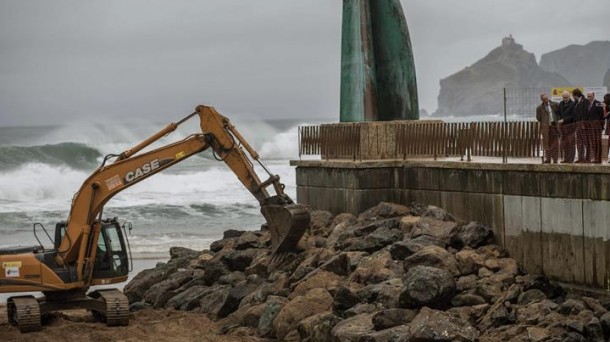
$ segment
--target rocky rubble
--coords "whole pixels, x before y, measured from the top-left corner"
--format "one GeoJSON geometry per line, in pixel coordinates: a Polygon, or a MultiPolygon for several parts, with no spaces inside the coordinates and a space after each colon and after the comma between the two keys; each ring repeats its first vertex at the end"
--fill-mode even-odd
{"type": "Polygon", "coordinates": [[[124,289],[133,310],[150,307],[186,310],[205,314],[218,322],[222,334],[257,336],[263,340],[332,342],[339,341],[368,342],[433,341],[602,341],[610,339],[609,301],[570,294],[541,276],[525,274],[503,248],[493,244],[493,234],[490,228],[475,222],[461,222],[440,208],[413,204],[409,207],[390,203],[381,203],[356,217],[349,214],[334,215],[319,211],[313,213],[309,232],[301,241],[299,251],[268,267],[271,261],[269,232],[259,231],[228,231],[206,251],[199,252],[177,247],[170,249],[171,260],[139,273],[124,289]]]}

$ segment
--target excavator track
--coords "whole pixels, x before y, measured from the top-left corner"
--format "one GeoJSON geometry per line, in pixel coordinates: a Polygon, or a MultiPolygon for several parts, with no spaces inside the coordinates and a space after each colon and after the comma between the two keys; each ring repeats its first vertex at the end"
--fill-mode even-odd
{"type": "Polygon", "coordinates": [[[114,289],[109,290],[100,290],[95,292],[99,295],[98,300],[102,301],[105,306],[104,312],[93,311],[95,315],[101,318],[106,322],[107,326],[125,326],[129,325],[129,318],[130,314],[129,309],[129,303],[127,298],[121,291],[114,289]]]}
{"type": "Polygon", "coordinates": [[[7,300],[7,310],[9,322],[13,325],[19,328],[22,333],[32,332],[41,330],[41,315],[39,302],[32,296],[25,296],[21,297],[12,297],[7,300]]]}

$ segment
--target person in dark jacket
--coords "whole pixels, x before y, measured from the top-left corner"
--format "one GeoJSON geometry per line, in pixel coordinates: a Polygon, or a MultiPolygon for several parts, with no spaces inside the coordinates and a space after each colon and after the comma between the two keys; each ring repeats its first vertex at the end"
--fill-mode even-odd
{"type": "Polygon", "coordinates": [[[602,141],[601,143],[604,118],[604,111],[601,102],[595,99],[595,93],[590,91],[587,95],[587,102],[588,104],[585,118],[587,123],[587,150],[589,151],[587,161],[598,164],[601,163],[602,151],[602,141]]]}
{"type": "Polygon", "coordinates": [[[585,119],[588,106],[588,101],[579,89],[574,89],[572,92],[573,100],[574,98],[575,103],[573,111],[574,111],[573,117],[576,124],[576,144],[578,152],[578,158],[577,163],[587,163],[590,158],[589,153],[587,149],[587,130],[588,132],[586,121],[585,119]]]}
{"type": "MultiPolygon", "coordinates": [[[[606,136],[610,136],[610,93],[609,93],[605,95],[603,99],[602,106],[604,113],[604,117],[606,122],[606,126],[605,131],[606,136]]],[[[610,149],[609,147],[609,152],[608,161],[610,164],[610,149]]],[[[609,144],[610,146],[610,142],[609,140],[609,144]]]]}
{"type": "Polygon", "coordinates": [[[544,156],[543,163],[548,163],[552,162],[557,163],[558,159],[559,149],[558,150],[559,140],[558,120],[557,112],[558,108],[557,103],[550,101],[548,94],[541,94],[540,98],[542,103],[536,108],[536,118],[539,123],[540,121],[540,131],[542,138],[544,149],[544,156]]]}
{"type": "Polygon", "coordinates": [[[568,91],[564,91],[562,94],[562,100],[558,105],[558,109],[557,113],[559,120],[561,153],[562,157],[561,163],[573,163],[574,161],[576,149],[575,142],[575,131],[574,108],[575,102],[572,100],[568,91]]]}

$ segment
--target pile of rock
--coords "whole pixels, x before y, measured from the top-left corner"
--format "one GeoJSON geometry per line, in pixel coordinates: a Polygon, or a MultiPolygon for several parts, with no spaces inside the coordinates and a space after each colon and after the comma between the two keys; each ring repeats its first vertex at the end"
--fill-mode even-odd
{"type": "Polygon", "coordinates": [[[134,310],[148,307],[198,311],[218,321],[222,333],[248,335],[286,341],[494,341],[507,340],[530,341],[604,341],[610,337],[610,314],[604,301],[569,294],[543,277],[525,274],[503,248],[493,244],[493,234],[489,227],[473,222],[461,222],[440,208],[414,204],[408,207],[389,203],[382,203],[356,217],[350,214],[333,215],[321,211],[313,212],[309,231],[301,241],[301,250],[268,267],[271,262],[269,232],[226,231],[223,239],[213,243],[208,251],[199,252],[177,247],[170,249],[171,260],[139,274],[124,288],[134,310]]]}

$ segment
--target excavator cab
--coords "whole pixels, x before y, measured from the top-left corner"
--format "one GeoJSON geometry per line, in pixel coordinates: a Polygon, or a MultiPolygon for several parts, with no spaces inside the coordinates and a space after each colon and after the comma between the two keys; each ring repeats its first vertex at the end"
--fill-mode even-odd
{"type": "MultiPolygon", "coordinates": [[[[101,221],[101,228],[96,249],[96,254],[92,278],[97,280],[100,279],[108,279],[127,276],[131,268],[129,253],[130,249],[127,237],[118,220],[115,218],[101,221]]],[[[66,222],[60,222],[56,225],[55,236],[55,241],[61,241],[66,231],[66,222]]],[[[57,250],[60,246],[55,246],[57,250]]]]}
{"type": "Polygon", "coordinates": [[[127,276],[130,268],[128,254],[128,245],[126,242],[126,238],[119,224],[115,219],[102,222],[102,229],[99,236],[97,247],[97,252],[93,269],[93,279],[103,279],[127,276]]]}

